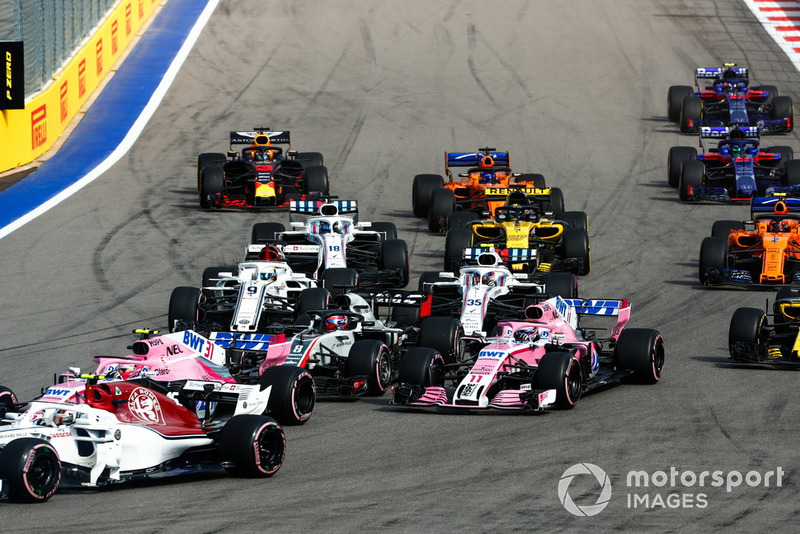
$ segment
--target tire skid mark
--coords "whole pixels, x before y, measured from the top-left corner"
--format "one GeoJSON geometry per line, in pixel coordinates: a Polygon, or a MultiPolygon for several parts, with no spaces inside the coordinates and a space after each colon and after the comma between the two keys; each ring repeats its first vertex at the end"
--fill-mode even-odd
{"type": "Polygon", "coordinates": [[[497,102],[479,76],[477,67],[475,63],[473,54],[477,40],[477,30],[474,24],[470,23],[468,26],[467,31],[468,57],[467,62],[470,73],[478,86],[484,93],[488,99],[493,105],[497,106],[497,102]]]}
{"type": "Polygon", "coordinates": [[[340,154],[332,169],[332,176],[338,176],[355,144],[366,119],[366,111],[361,109],[357,118],[344,145],[340,154]]]}
{"type": "Polygon", "coordinates": [[[377,67],[377,59],[373,40],[370,32],[369,25],[365,19],[361,19],[359,24],[362,40],[369,63],[374,67],[377,67]]]}

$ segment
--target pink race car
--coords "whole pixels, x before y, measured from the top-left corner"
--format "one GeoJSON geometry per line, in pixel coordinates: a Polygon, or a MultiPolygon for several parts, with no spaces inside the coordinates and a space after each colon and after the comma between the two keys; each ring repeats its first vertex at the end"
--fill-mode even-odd
{"type": "MultiPolygon", "coordinates": [[[[223,341],[214,342],[191,330],[187,330],[154,337],[147,331],[141,330],[142,337],[131,345],[134,354],[122,357],[100,356],[93,359],[99,364],[94,374],[106,380],[127,380],[149,378],[162,382],[173,382],[182,395],[192,393],[200,398],[202,392],[216,391],[228,397],[236,405],[236,413],[249,414],[265,414],[275,418],[283,424],[302,424],[311,416],[316,400],[314,379],[308,371],[295,367],[276,367],[258,371],[257,367],[251,371],[240,369],[239,362],[233,362],[223,341]]],[[[75,370],[63,376],[58,383],[48,388],[38,401],[82,403],[86,379],[80,378],[80,371],[75,370]]],[[[240,350],[264,350],[270,341],[283,341],[286,337],[252,334],[237,344],[240,350]]],[[[205,410],[203,403],[198,403],[197,410],[205,410]]]]}
{"type": "Polygon", "coordinates": [[[409,349],[401,361],[398,383],[392,390],[392,405],[445,408],[449,411],[464,411],[493,408],[507,410],[540,410],[554,408],[571,409],[584,393],[597,388],[612,385],[628,378],[641,383],[657,383],[661,376],[665,354],[661,333],[651,329],[624,329],[630,317],[630,303],[626,300],[596,300],[564,299],[557,296],[529,306],[525,310],[527,321],[500,321],[489,337],[466,337],[461,340],[462,351],[457,362],[448,364],[437,350],[422,347],[409,349]],[[606,316],[617,318],[609,337],[603,338],[579,324],[579,318],[606,316]]]}

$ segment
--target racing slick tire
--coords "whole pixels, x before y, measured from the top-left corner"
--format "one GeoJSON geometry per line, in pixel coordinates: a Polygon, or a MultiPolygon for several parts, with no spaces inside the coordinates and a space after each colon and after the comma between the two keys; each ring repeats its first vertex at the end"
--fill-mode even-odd
{"type": "Polygon", "coordinates": [[[698,121],[702,120],[703,107],[703,103],[701,98],[692,95],[684,98],[681,109],[680,116],[680,131],[683,133],[693,133],[699,131],[698,121]]]}
{"type": "Polygon", "coordinates": [[[320,281],[323,288],[325,288],[334,296],[345,293],[350,290],[355,289],[358,285],[358,274],[356,270],[351,268],[332,268],[324,270],[320,277],[320,281]]]}
{"type": "Polygon", "coordinates": [[[303,190],[305,194],[314,193],[319,193],[322,195],[329,195],[329,179],[327,167],[319,165],[321,166],[310,166],[305,168],[305,175],[303,183],[303,190]]]}
{"type": "Polygon", "coordinates": [[[800,185],[800,160],[791,159],[784,163],[784,172],[783,183],[787,186],[791,186],[800,185]]]}
{"type": "Polygon", "coordinates": [[[400,279],[394,287],[403,288],[407,286],[410,277],[409,256],[406,242],[401,239],[393,239],[384,241],[380,245],[380,262],[382,270],[400,271],[400,279]]]}
{"type": "Polygon", "coordinates": [[[202,153],[198,156],[197,165],[197,186],[199,192],[201,181],[201,171],[204,167],[211,166],[217,166],[222,167],[227,161],[226,155],[222,153],[202,153]]]}
{"type": "Polygon", "coordinates": [[[561,272],[549,272],[543,274],[541,280],[544,286],[544,293],[551,296],[559,296],[566,299],[571,299],[578,298],[578,279],[574,274],[561,272]]]}
{"type": "Polygon", "coordinates": [[[211,197],[224,192],[225,183],[223,167],[220,165],[208,165],[200,170],[199,186],[198,190],[199,196],[199,204],[201,208],[211,208],[211,197]]]}
{"type": "Polygon", "coordinates": [[[395,223],[391,222],[373,222],[370,226],[369,230],[385,234],[384,240],[390,240],[397,239],[397,231],[395,223]]]}
{"type": "Polygon", "coordinates": [[[730,220],[717,220],[712,225],[712,229],[711,236],[727,240],[732,230],[744,230],[744,225],[742,221],[730,220]]]}
{"type": "Polygon", "coordinates": [[[641,328],[629,328],[622,331],[617,341],[615,349],[615,360],[618,367],[632,372],[631,376],[637,383],[654,384],[659,381],[663,370],[665,352],[661,334],[657,330],[641,328]]]}
{"type": "Polygon", "coordinates": [[[693,147],[676,146],[670,148],[668,156],[668,185],[674,188],[678,187],[680,179],[682,166],[686,161],[697,160],[697,149],[693,147]]]}
{"type": "Polygon", "coordinates": [[[591,258],[588,231],[578,228],[569,228],[564,231],[563,238],[563,252],[565,258],[578,258],[579,264],[574,271],[576,275],[588,275],[591,269],[591,258]]]}
{"type": "Polygon", "coordinates": [[[304,168],[316,166],[324,166],[324,158],[322,153],[316,152],[298,152],[295,157],[295,161],[300,162],[304,168]]]}
{"type": "Polygon", "coordinates": [[[371,396],[380,396],[387,390],[393,378],[392,360],[391,353],[388,347],[380,341],[372,339],[363,339],[355,342],[349,351],[345,364],[345,375],[349,377],[365,375],[367,379],[367,394],[371,396]]]}
{"type": "Polygon", "coordinates": [[[56,450],[46,441],[36,438],[19,438],[8,443],[0,452],[0,478],[8,480],[8,496],[12,501],[34,503],[43,502],[49,499],[57,490],[61,480],[61,462],[56,450]]]}
{"type": "Polygon", "coordinates": [[[447,363],[456,363],[460,358],[460,342],[463,332],[459,319],[450,317],[426,317],[421,321],[418,337],[417,345],[420,347],[426,347],[434,349],[440,353],[447,363]]]}
{"type": "Polygon", "coordinates": [[[316,389],[312,375],[304,368],[278,365],[266,368],[259,378],[259,385],[262,392],[268,387],[272,387],[268,403],[269,415],[275,418],[283,425],[302,425],[311,417],[316,401],[316,389]]]}
{"type": "Polygon", "coordinates": [[[428,216],[430,202],[430,198],[433,191],[443,188],[444,184],[444,180],[441,175],[425,174],[421,174],[414,177],[412,187],[412,209],[415,216],[420,218],[428,216]]]}
{"type": "Polygon", "coordinates": [[[312,319],[307,312],[314,311],[322,311],[328,309],[332,299],[330,291],[323,287],[318,287],[314,288],[308,288],[302,291],[298,298],[295,313],[295,323],[298,325],[310,325],[312,319]]]}
{"type": "Polygon", "coordinates": [[[579,362],[568,351],[549,351],[541,358],[534,376],[534,389],[540,390],[555,389],[556,393],[555,407],[559,409],[571,409],[578,401],[583,390],[583,377],[579,362]]]}
{"type": "Polygon", "coordinates": [[[577,211],[568,211],[566,212],[557,213],[557,219],[561,220],[568,224],[568,228],[579,228],[587,231],[589,226],[587,212],[577,211]]]}
{"type": "Polygon", "coordinates": [[[514,183],[519,183],[528,184],[534,188],[539,189],[546,189],[546,180],[543,174],[537,173],[524,173],[520,175],[513,178],[514,183]]]}
{"type": "Polygon", "coordinates": [[[550,188],[550,197],[548,206],[547,211],[554,213],[559,213],[565,211],[565,205],[563,191],[559,188],[550,188]]]}
{"type": "Polygon", "coordinates": [[[249,414],[247,415],[236,415],[226,422],[221,431],[218,443],[219,447],[219,456],[225,470],[229,473],[237,476],[262,478],[271,476],[281,468],[285,455],[285,436],[283,430],[277,421],[270,417],[259,415],[249,414]]]}
{"type": "Polygon", "coordinates": [[[236,277],[238,273],[238,265],[233,265],[231,266],[222,266],[205,268],[202,275],[202,287],[207,287],[216,286],[218,280],[221,276],[222,273],[227,273],[232,277],[236,277]]]}
{"type": "Polygon", "coordinates": [[[716,237],[705,237],[701,243],[699,262],[699,281],[704,285],[708,285],[708,281],[709,271],[719,269],[727,268],[728,258],[728,240],[716,237]]]}
{"type": "Polygon", "coordinates": [[[444,363],[444,359],[440,353],[434,349],[426,347],[412,347],[404,355],[400,363],[398,377],[398,383],[403,384],[419,385],[424,387],[433,386],[440,386],[444,384],[443,367],[444,363]]]}
{"type": "Polygon", "coordinates": [[[455,228],[468,228],[469,223],[479,218],[475,213],[467,211],[456,211],[449,214],[446,223],[447,232],[455,228]]]}
{"type": "Polygon", "coordinates": [[[785,131],[792,131],[794,123],[794,111],[791,98],[787,96],[778,96],[773,99],[771,113],[772,119],[788,119],[788,129],[785,131]]]}
{"type": "Polygon", "coordinates": [[[252,228],[251,233],[251,243],[258,244],[262,244],[272,242],[278,239],[279,234],[285,231],[285,227],[282,223],[272,222],[264,222],[260,223],[255,223],[252,228]]]}
{"type": "Polygon", "coordinates": [[[681,107],[685,98],[694,94],[693,88],[690,86],[670,86],[668,90],[667,102],[668,114],[668,120],[671,122],[679,122],[681,115],[681,107]]]}
{"type": "Polygon", "coordinates": [[[447,232],[445,244],[444,259],[444,263],[443,270],[458,274],[461,265],[463,261],[464,249],[469,248],[472,244],[472,231],[462,228],[455,228],[447,232]]]}
{"type": "Polygon", "coordinates": [[[418,291],[421,292],[426,293],[424,285],[442,281],[446,281],[449,280],[441,277],[438,271],[430,271],[428,272],[424,272],[420,274],[418,282],[418,291]]]}
{"type": "Polygon", "coordinates": [[[0,386],[0,419],[2,419],[8,411],[14,409],[14,405],[18,404],[18,400],[14,392],[9,388],[4,386],[0,386]]]}
{"type": "Polygon", "coordinates": [[[455,211],[455,196],[452,190],[443,188],[432,191],[430,198],[430,204],[428,216],[428,227],[431,232],[438,233],[446,231],[445,227],[447,218],[449,214],[455,211]]]}
{"type": "Polygon", "coordinates": [[[199,304],[202,298],[202,292],[199,288],[183,286],[179,286],[172,291],[169,303],[168,314],[168,328],[169,332],[175,332],[176,322],[178,321],[190,323],[196,323],[199,319],[199,304]]]}
{"type": "Polygon", "coordinates": [[[729,353],[732,359],[736,361],[742,360],[737,355],[736,347],[743,343],[752,349],[752,354],[756,352],[755,347],[765,345],[766,335],[767,317],[764,311],[760,309],[748,307],[743,307],[735,310],[730,322],[728,339],[729,349],[729,353]]]}
{"type": "Polygon", "coordinates": [[[690,187],[694,188],[703,187],[705,167],[702,161],[696,160],[683,162],[680,173],[678,186],[679,200],[686,201],[692,200],[694,193],[690,196],[688,188],[690,187]]]}

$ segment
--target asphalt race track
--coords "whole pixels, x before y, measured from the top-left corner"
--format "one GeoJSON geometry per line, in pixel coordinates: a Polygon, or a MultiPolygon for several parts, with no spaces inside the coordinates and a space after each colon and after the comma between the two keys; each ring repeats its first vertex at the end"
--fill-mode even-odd
{"type": "MultiPolygon", "coordinates": [[[[737,306],[762,306],[773,293],[700,289],[697,282],[698,247],[715,219],[747,219],[746,206],[682,205],[665,181],[668,147],[697,144],[665,119],[667,86],[691,83],[693,68],[733,61],[752,68],[755,82],[774,85],[800,105],[799,74],[741,2],[664,0],[349,1],[279,2],[228,0],[221,3],[154,118],[127,156],[84,190],[0,241],[3,304],[0,381],[28,399],[68,365],[91,369],[93,354],[125,354],[134,327],[166,327],[167,302],[173,286],[198,284],[203,267],[235,263],[242,255],[253,221],[287,221],[286,213],[201,212],[197,205],[194,167],[198,152],[226,151],[228,130],[264,126],[291,130],[294,149],[324,152],[334,194],[360,200],[362,221],[393,220],[410,247],[414,272],[440,269],[444,240],[411,215],[411,179],[417,173],[443,172],[443,152],[492,147],[510,151],[514,170],[540,173],[565,192],[567,209],[588,212],[594,269],[579,286],[583,298],[629,298],[633,304],[632,326],[657,328],[663,333],[668,353],[663,380],[655,386],[623,386],[584,398],[573,411],[530,416],[461,416],[398,412],[388,407],[388,396],[351,403],[320,403],[306,426],[287,428],[287,460],[278,475],[266,481],[200,476],[83,491],[62,491],[40,507],[0,503],[3,532],[119,529],[132,532],[454,531],[479,532],[606,530],[651,531],[786,531],[796,526],[800,391],[797,373],[735,368],[727,364],[727,322],[737,306]],[[782,486],[709,487],[627,487],[628,471],[765,472],[783,468],[782,486]],[[567,468],[583,461],[604,469],[614,489],[607,508],[592,518],[572,516],[559,502],[558,483],[567,468]],[[629,505],[633,493],[663,506],[629,505]]],[[[592,477],[575,477],[568,494],[579,505],[594,505],[600,489],[592,477]]],[[[796,133],[763,142],[800,148],[796,133]]]]}

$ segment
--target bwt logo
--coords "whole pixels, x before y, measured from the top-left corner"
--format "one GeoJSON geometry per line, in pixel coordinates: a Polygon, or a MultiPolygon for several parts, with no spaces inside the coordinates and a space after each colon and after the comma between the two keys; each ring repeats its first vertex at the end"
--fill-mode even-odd
{"type": "Polygon", "coordinates": [[[580,463],[570,467],[563,473],[558,486],[558,493],[559,499],[565,509],[574,515],[584,517],[593,516],[601,512],[608,504],[610,500],[612,491],[611,481],[603,469],[591,463],[580,463]],[[600,493],[594,505],[586,505],[580,506],[575,503],[568,492],[569,487],[573,480],[577,475],[592,475],[595,479],[600,487],[600,493]]]}

